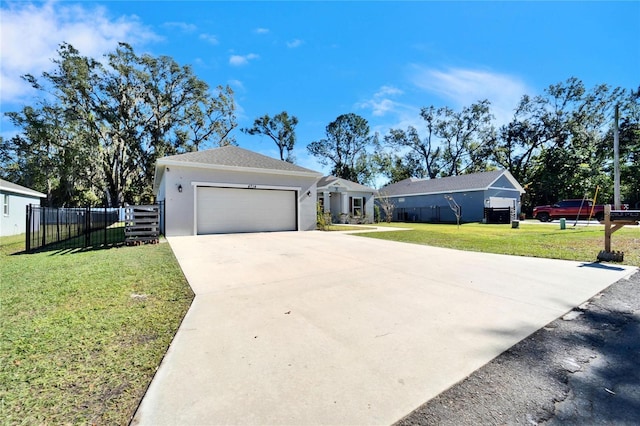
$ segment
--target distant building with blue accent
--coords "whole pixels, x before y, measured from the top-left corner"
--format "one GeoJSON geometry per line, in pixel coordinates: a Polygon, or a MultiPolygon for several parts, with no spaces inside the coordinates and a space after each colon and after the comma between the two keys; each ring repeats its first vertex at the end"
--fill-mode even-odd
{"type": "MultiPolygon", "coordinates": [[[[521,211],[521,195],[526,192],[508,170],[497,170],[492,171],[433,179],[421,179],[411,178],[380,188],[376,203],[380,204],[380,197],[388,197],[389,201],[395,206],[392,221],[407,222],[457,223],[456,215],[451,207],[455,205],[460,206],[460,222],[481,222],[486,220],[488,214],[504,211],[513,219],[518,217],[521,211]]],[[[380,209],[383,221],[385,218],[384,210],[380,209]]]]}

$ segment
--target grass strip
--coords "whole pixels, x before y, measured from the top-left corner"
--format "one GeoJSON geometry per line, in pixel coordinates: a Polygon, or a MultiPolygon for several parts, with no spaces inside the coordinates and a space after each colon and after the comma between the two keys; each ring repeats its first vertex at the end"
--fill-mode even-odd
{"type": "Polygon", "coordinates": [[[361,226],[363,225],[358,226],[346,225],[339,224],[341,225],[337,225],[333,224],[335,225],[327,225],[323,231],[353,231],[374,230],[375,228],[376,227],[361,226]]]}
{"type": "MultiPolygon", "coordinates": [[[[359,236],[463,250],[512,255],[583,261],[595,261],[599,251],[604,249],[604,226],[598,225],[571,227],[561,230],[559,226],[521,223],[520,227],[515,229],[508,225],[494,225],[474,223],[463,224],[459,228],[455,225],[440,224],[408,223],[377,224],[379,226],[387,226],[410,229],[409,230],[374,233],[363,233],[353,234],[359,236]]],[[[624,264],[640,266],[640,227],[625,227],[612,234],[612,250],[624,252],[624,264]]]]}
{"type": "Polygon", "coordinates": [[[32,254],[18,254],[24,247],[24,236],[0,238],[0,418],[3,424],[127,424],[135,410],[193,299],[193,295],[168,244],[147,245],[106,249],[45,251],[32,254]]]}

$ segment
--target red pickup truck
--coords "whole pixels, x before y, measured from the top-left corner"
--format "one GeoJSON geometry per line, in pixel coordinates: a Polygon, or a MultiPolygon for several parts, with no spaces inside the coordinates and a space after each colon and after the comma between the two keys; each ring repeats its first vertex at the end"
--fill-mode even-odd
{"type": "Polygon", "coordinates": [[[592,200],[572,199],[560,201],[554,205],[536,206],[533,210],[533,217],[543,222],[548,222],[555,219],[564,218],[572,220],[575,219],[588,219],[590,216],[601,222],[604,218],[604,205],[593,205],[592,200]]]}

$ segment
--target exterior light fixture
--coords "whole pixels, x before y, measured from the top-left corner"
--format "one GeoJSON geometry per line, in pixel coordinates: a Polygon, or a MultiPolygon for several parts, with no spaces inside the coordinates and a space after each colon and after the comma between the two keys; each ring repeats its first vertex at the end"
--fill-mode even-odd
{"type": "Polygon", "coordinates": [[[182,192],[183,188],[181,184],[179,184],[177,188],[180,193],[182,192]]]}
{"type": "Polygon", "coordinates": [[[311,196],[311,191],[309,191],[311,190],[307,191],[306,195],[309,197],[311,196]]]}

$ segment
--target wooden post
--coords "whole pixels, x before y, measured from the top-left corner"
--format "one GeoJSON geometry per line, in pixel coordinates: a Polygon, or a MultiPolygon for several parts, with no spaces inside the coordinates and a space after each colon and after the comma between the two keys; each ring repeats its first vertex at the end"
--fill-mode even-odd
{"type": "Polygon", "coordinates": [[[638,225],[640,222],[640,210],[637,211],[627,210],[622,211],[618,210],[613,211],[614,215],[614,219],[611,218],[612,213],[611,204],[606,205],[604,210],[605,237],[604,246],[605,244],[605,250],[600,252],[597,257],[599,261],[611,261],[622,262],[623,260],[624,253],[619,251],[615,252],[611,252],[611,235],[618,230],[622,228],[626,225],[638,225]]]}
{"type": "Polygon", "coordinates": [[[610,219],[611,205],[607,204],[604,208],[605,224],[605,242],[604,240],[605,252],[611,252],[611,223],[610,219]]]}

